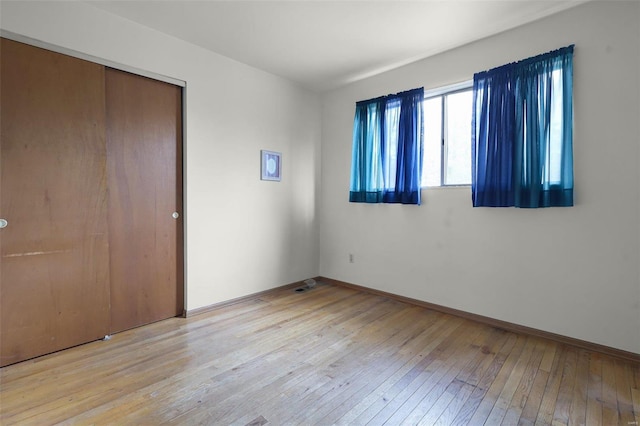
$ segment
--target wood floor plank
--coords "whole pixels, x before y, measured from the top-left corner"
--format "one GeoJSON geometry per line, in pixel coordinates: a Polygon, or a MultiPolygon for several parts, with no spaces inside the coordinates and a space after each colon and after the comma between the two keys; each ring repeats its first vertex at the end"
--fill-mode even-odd
{"type": "Polygon", "coordinates": [[[536,373],[534,381],[528,394],[525,405],[518,420],[518,425],[527,426],[534,425],[544,395],[544,391],[549,378],[549,374],[553,365],[553,360],[556,350],[555,346],[545,341],[541,341],[542,346],[544,353],[538,369],[536,373]]]}
{"type": "Polygon", "coordinates": [[[480,381],[491,365],[496,358],[500,348],[504,343],[506,338],[505,334],[502,330],[492,329],[484,345],[478,348],[474,361],[471,363],[456,376],[456,380],[460,381],[462,385],[460,389],[434,424],[437,425],[449,425],[454,423],[457,417],[477,387],[480,381]]]}
{"type": "Polygon", "coordinates": [[[428,377],[437,372],[439,367],[443,364],[448,355],[452,353],[452,349],[456,341],[465,335],[466,331],[461,327],[457,327],[435,348],[423,357],[418,363],[390,388],[385,392],[371,405],[357,417],[352,421],[358,424],[369,423],[376,419],[375,422],[386,421],[388,412],[395,412],[394,405],[387,409],[389,405],[396,397],[399,394],[409,387],[413,386],[417,387],[428,377]]]}
{"type": "Polygon", "coordinates": [[[569,412],[569,424],[573,424],[578,425],[586,423],[586,409],[588,386],[588,382],[590,373],[589,364],[589,352],[582,350],[578,352],[578,359],[576,367],[576,374],[571,404],[569,412]]]}
{"type": "Polygon", "coordinates": [[[631,391],[633,404],[633,408],[635,420],[639,425],[640,423],[640,389],[636,388],[632,388],[631,391]]]}
{"type": "Polygon", "coordinates": [[[562,373],[564,366],[566,355],[566,346],[561,346],[556,352],[550,372],[549,371],[550,376],[547,382],[542,400],[535,423],[536,426],[543,425],[548,425],[552,423],[559,391],[562,379],[562,373]]]}
{"type": "Polygon", "coordinates": [[[517,360],[513,369],[510,373],[486,421],[489,424],[501,424],[507,412],[509,406],[519,385],[525,375],[526,369],[533,354],[536,344],[535,339],[528,339],[524,347],[517,360]]]}
{"type": "Polygon", "coordinates": [[[350,354],[350,358],[358,365],[366,364],[371,367],[365,371],[345,363],[336,376],[344,378],[337,387],[332,388],[330,392],[326,392],[322,397],[308,400],[312,407],[303,414],[299,412],[295,415],[286,419],[285,423],[301,424],[307,421],[313,423],[318,422],[339,407],[343,400],[348,400],[373,377],[377,376],[383,373],[389,365],[388,361],[393,359],[393,349],[401,346],[410,336],[414,335],[420,325],[416,324],[415,321],[409,321],[406,326],[390,339],[384,341],[379,345],[370,348],[363,353],[350,354]],[[357,375],[352,373],[358,371],[357,375]]]}
{"type": "Polygon", "coordinates": [[[602,425],[602,364],[602,357],[598,354],[591,354],[589,364],[589,368],[586,405],[587,403],[585,421],[591,425],[602,425]]]}
{"type": "MultiPolygon", "coordinates": [[[[395,356],[392,356],[390,365],[381,373],[372,377],[368,374],[371,370],[364,371],[360,369],[360,375],[364,374],[367,379],[366,385],[358,391],[362,394],[366,394],[381,381],[384,381],[389,375],[395,373],[406,361],[411,354],[402,354],[404,348],[414,348],[421,347],[426,341],[432,337],[430,330],[436,325],[434,324],[424,326],[423,333],[415,333],[419,338],[413,339],[413,336],[408,338],[406,343],[399,345],[402,349],[396,351],[395,356]]],[[[280,403],[278,400],[284,397],[289,398],[288,394],[296,394],[295,390],[288,392],[289,387],[285,386],[281,386],[283,392],[278,395],[276,392],[276,397],[268,399],[263,405],[254,405],[253,410],[257,412],[271,412],[274,406],[280,403]]],[[[357,395],[353,395],[341,402],[341,405],[330,413],[335,418],[339,418],[347,407],[349,408],[360,399],[357,395]]],[[[302,392],[307,392],[312,389],[307,385],[301,384],[303,387],[302,392]]],[[[384,365],[381,363],[375,363],[374,366],[384,365]]],[[[315,379],[311,376],[310,380],[312,384],[315,379]]],[[[443,324],[436,323],[439,327],[443,324]]]]}
{"type": "MultiPolygon", "coordinates": [[[[418,373],[433,360],[430,355],[435,349],[457,329],[465,322],[459,318],[455,318],[446,316],[447,320],[440,323],[429,336],[428,341],[423,342],[424,346],[420,347],[417,352],[408,352],[411,358],[395,371],[381,383],[375,383],[376,385],[370,393],[364,392],[362,395],[363,399],[351,402],[352,406],[349,411],[337,420],[336,423],[344,425],[355,424],[357,419],[361,416],[371,417],[373,412],[377,413],[388,401],[388,398],[396,392],[408,379],[418,373]]],[[[400,354],[407,354],[407,350],[401,350],[400,354]]]]}
{"type": "Polygon", "coordinates": [[[528,338],[521,336],[517,336],[517,340],[511,352],[502,366],[474,414],[470,420],[470,424],[484,424],[491,413],[503,390],[513,370],[518,362],[527,342],[528,338]]]}
{"type": "Polygon", "coordinates": [[[402,422],[409,424],[435,424],[439,419],[447,424],[452,420],[473,391],[474,374],[479,375],[477,370],[485,365],[480,362],[484,359],[493,357],[501,342],[499,338],[503,334],[495,330],[479,330],[473,333],[474,340],[470,340],[468,345],[461,346],[455,356],[456,363],[450,363],[451,367],[447,371],[445,366],[440,368],[442,375],[435,374],[424,383],[408,398],[404,402],[388,421],[389,424],[398,424],[402,422]]]}
{"type": "Polygon", "coordinates": [[[548,342],[547,340],[546,345],[546,350],[540,365],[540,370],[549,373],[551,373],[558,348],[558,345],[553,342],[548,342]]]}
{"type": "MultiPolygon", "coordinates": [[[[278,413],[281,417],[269,416],[270,421],[280,424],[287,423],[296,424],[296,418],[303,412],[309,417],[322,406],[345,389],[351,387],[354,379],[354,373],[357,373],[359,364],[364,361],[375,348],[387,341],[389,337],[386,333],[381,333],[379,328],[375,321],[367,321],[367,325],[361,328],[361,332],[366,335],[367,345],[351,344],[344,346],[342,352],[333,348],[325,353],[329,356],[323,358],[323,363],[318,364],[319,357],[313,361],[323,374],[323,378],[320,384],[316,377],[312,377],[301,385],[308,390],[303,397],[298,398],[292,406],[290,413],[278,413]]],[[[344,338],[342,342],[348,341],[352,343],[362,338],[357,333],[344,338]]],[[[397,312],[395,318],[406,326],[411,324],[405,320],[400,320],[397,316],[403,316],[404,312],[397,312]]]]}
{"type": "MultiPolygon", "coordinates": [[[[336,369],[341,365],[341,359],[347,357],[349,353],[346,345],[354,338],[353,335],[347,335],[337,340],[335,344],[342,344],[343,351],[336,350],[333,345],[303,357],[306,363],[325,369],[326,374],[319,381],[317,377],[312,377],[308,380],[312,383],[306,390],[316,387],[321,389],[332,384],[331,378],[336,374],[336,369]],[[317,359],[322,359],[325,365],[321,365],[317,364],[317,359]],[[325,354],[320,356],[317,354],[325,354]]],[[[375,309],[369,310],[364,317],[360,319],[361,324],[358,330],[368,330],[372,332],[379,330],[379,324],[372,319],[386,316],[390,311],[383,305],[378,305],[375,309]]],[[[235,403],[233,397],[217,401],[215,410],[210,410],[204,411],[200,414],[190,414],[190,418],[209,422],[219,422],[219,416],[226,406],[230,405],[235,407],[235,403]]],[[[243,391],[240,395],[246,395],[247,391],[247,386],[237,380],[236,384],[242,387],[243,391]]],[[[356,350],[362,351],[363,349],[357,345],[353,345],[356,350]]],[[[384,334],[379,333],[381,339],[386,338],[384,334]]],[[[274,421],[273,416],[269,416],[270,421],[274,421]]],[[[406,315],[404,312],[399,311],[398,314],[406,315]]],[[[297,386],[306,386],[304,382],[297,386]]],[[[301,404],[305,404],[302,400],[301,404]]]]}
{"type": "Polygon", "coordinates": [[[632,425],[637,420],[635,420],[631,390],[632,377],[631,370],[627,364],[616,360],[616,390],[620,422],[624,425],[632,425]]]}
{"type": "MultiPolygon", "coordinates": [[[[346,357],[341,359],[339,363],[332,365],[331,378],[342,377],[342,380],[333,380],[331,385],[322,390],[322,396],[317,394],[307,396],[307,402],[303,405],[309,407],[305,415],[312,419],[316,417],[321,418],[326,414],[327,407],[335,406],[335,397],[340,397],[344,391],[348,393],[358,389],[354,389],[354,379],[353,370],[359,371],[362,365],[371,366],[371,373],[376,374],[385,366],[378,360],[388,358],[388,346],[398,347],[410,336],[414,334],[414,324],[408,317],[403,317],[404,325],[392,335],[390,340],[380,340],[373,335],[364,335],[360,337],[364,340],[377,344],[367,347],[362,351],[352,352],[347,355],[350,360],[346,357]],[[332,400],[334,405],[330,405],[332,400]]],[[[297,423],[301,421],[302,413],[296,413],[295,415],[282,420],[288,423],[297,423]]],[[[384,330],[378,328],[377,333],[386,334],[384,330]]],[[[366,380],[366,376],[362,379],[366,380]]]]}
{"type": "Polygon", "coordinates": [[[603,358],[602,371],[602,421],[604,425],[614,425],[620,423],[620,414],[618,410],[615,365],[615,360],[606,357],[603,358]]]}
{"type": "Polygon", "coordinates": [[[504,343],[499,351],[494,358],[484,374],[477,383],[471,382],[475,387],[472,393],[462,407],[453,421],[452,425],[465,425],[470,424],[472,416],[474,416],[477,410],[484,398],[503,366],[518,339],[516,335],[510,333],[505,335],[504,343]]]}
{"type": "Polygon", "coordinates": [[[501,423],[506,426],[518,424],[528,400],[531,394],[535,379],[539,371],[539,367],[544,354],[543,342],[539,340],[533,342],[535,345],[530,360],[526,366],[521,379],[514,393],[501,423]]]}
{"type": "Polygon", "coordinates": [[[553,418],[553,424],[558,425],[567,425],[569,422],[570,409],[573,396],[573,392],[575,383],[578,352],[575,348],[568,348],[564,366],[553,418]]]}
{"type": "MultiPolygon", "coordinates": [[[[226,392],[224,397],[216,399],[214,408],[203,408],[201,403],[203,396],[198,393],[191,396],[188,401],[184,400],[173,416],[169,413],[165,413],[162,418],[179,424],[185,418],[193,418],[214,419],[225,414],[238,398],[242,398],[253,389],[268,386],[269,380],[273,381],[273,369],[263,368],[267,366],[279,364],[282,356],[289,357],[293,354],[286,348],[287,344],[274,339],[268,339],[278,344],[270,347],[263,344],[259,338],[255,343],[259,347],[245,346],[242,351],[253,355],[253,359],[244,359],[240,357],[236,357],[239,361],[227,375],[215,377],[216,382],[205,387],[203,392],[207,394],[211,392],[210,386],[226,386],[226,392]],[[270,349],[268,353],[263,352],[265,348],[270,349]],[[258,372],[252,372],[254,368],[258,372]]],[[[285,336],[285,342],[297,344],[293,345],[300,351],[307,347],[311,347],[315,353],[323,346],[321,335],[316,332],[318,328],[322,326],[321,322],[314,321],[312,327],[302,322],[300,326],[289,322],[286,333],[278,333],[285,336]],[[295,339],[301,330],[305,330],[306,335],[295,339]]],[[[383,300],[370,300],[366,307],[356,305],[356,313],[360,307],[362,316],[370,317],[372,312],[378,312],[374,307],[380,304],[383,300]]],[[[347,324],[351,321],[364,320],[358,316],[351,316],[350,311],[339,307],[335,312],[337,314],[341,313],[350,318],[340,324],[347,324]]],[[[290,367],[295,371],[297,367],[283,364],[280,371],[287,371],[290,367]]],[[[303,360],[305,365],[311,365],[308,357],[301,356],[297,360],[303,360]]],[[[315,384],[320,383],[316,379],[315,384]]],[[[334,353],[339,355],[339,351],[334,353]]]]}
{"type": "MultiPolygon", "coordinates": [[[[366,397],[373,394],[376,389],[380,389],[381,385],[390,380],[409,365],[415,365],[420,355],[418,355],[433,339],[437,335],[435,334],[442,324],[438,322],[429,321],[429,323],[417,324],[417,330],[410,335],[405,341],[398,345],[390,359],[391,363],[385,363],[386,367],[384,370],[377,369],[371,370],[363,370],[361,374],[362,378],[361,386],[350,394],[348,398],[342,398],[332,404],[331,411],[325,414],[322,418],[318,420],[318,424],[334,424],[348,412],[355,413],[354,407],[366,397]]],[[[375,363],[374,366],[380,365],[380,363],[375,363]]],[[[382,354],[379,353],[375,355],[377,357],[382,354]]]]}
{"type": "Polygon", "coordinates": [[[546,340],[506,331],[380,296],[322,283],[312,290],[300,294],[284,288],[189,318],[174,318],[117,334],[107,341],[98,341],[0,369],[0,425],[155,424],[303,425],[414,424],[443,425],[493,424],[592,424],[615,425],[638,421],[640,409],[640,364],[546,340]]]}
{"type": "MultiPolygon", "coordinates": [[[[452,349],[451,355],[444,353],[436,371],[431,372],[424,381],[417,380],[413,382],[420,385],[416,388],[408,387],[407,394],[400,393],[386,408],[391,408],[387,412],[389,416],[382,410],[380,419],[389,424],[399,424],[403,422],[410,424],[418,424],[429,412],[433,418],[425,420],[433,425],[438,418],[461,389],[464,383],[460,380],[456,380],[456,376],[472,361],[475,355],[474,350],[468,350],[484,345],[487,341],[489,333],[470,330],[470,335],[461,335],[452,349]]],[[[376,424],[375,419],[371,424],[376,424]]]]}
{"type": "Polygon", "coordinates": [[[362,396],[370,393],[378,386],[396,373],[402,366],[410,361],[421,350],[429,343],[428,334],[423,331],[433,329],[426,323],[419,323],[415,322],[407,329],[408,335],[398,334],[397,344],[389,340],[368,355],[372,358],[367,364],[373,367],[369,369],[361,369],[359,374],[353,378],[351,389],[345,389],[340,393],[335,394],[332,399],[317,410],[305,420],[322,424],[333,424],[343,415],[352,408],[355,402],[361,400],[362,396]],[[378,361],[387,358],[387,363],[378,361]]]}

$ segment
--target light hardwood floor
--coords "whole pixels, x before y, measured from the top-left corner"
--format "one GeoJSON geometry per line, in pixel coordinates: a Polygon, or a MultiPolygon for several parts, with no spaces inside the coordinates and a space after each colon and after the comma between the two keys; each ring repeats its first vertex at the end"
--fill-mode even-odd
{"type": "Polygon", "coordinates": [[[191,318],[175,318],[114,335],[111,340],[95,342],[0,369],[0,424],[134,424],[289,425],[434,424],[508,425],[553,424],[636,425],[640,420],[640,365],[538,338],[507,332],[478,323],[343,287],[324,284],[304,293],[280,290],[191,318]]]}

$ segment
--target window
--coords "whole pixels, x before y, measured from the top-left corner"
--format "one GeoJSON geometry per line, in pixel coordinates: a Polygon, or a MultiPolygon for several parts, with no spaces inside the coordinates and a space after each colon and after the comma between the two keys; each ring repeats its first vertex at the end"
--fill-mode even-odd
{"type": "Polygon", "coordinates": [[[530,208],[573,205],[573,102],[573,45],[558,50],[475,74],[473,80],[425,92],[423,88],[357,102],[354,123],[349,202],[421,204],[421,187],[433,187],[470,185],[473,206],[502,207],[512,206],[530,208]]]}
{"type": "Polygon", "coordinates": [[[453,185],[471,185],[471,129],[473,97],[472,88],[472,81],[462,83],[431,91],[425,93],[425,99],[423,104],[424,114],[424,139],[422,187],[433,187],[453,185]]]}

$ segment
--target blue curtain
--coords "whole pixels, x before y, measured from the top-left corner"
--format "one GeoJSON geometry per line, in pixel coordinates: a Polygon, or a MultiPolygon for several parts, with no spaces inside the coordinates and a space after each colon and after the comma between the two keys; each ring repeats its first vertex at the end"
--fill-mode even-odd
{"type": "Polygon", "coordinates": [[[420,88],[393,95],[357,102],[354,121],[351,175],[349,202],[421,204],[421,186],[423,135],[423,118],[422,103],[424,96],[424,89],[420,88]]]}
{"type": "Polygon", "coordinates": [[[472,197],[474,206],[504,207],[510,206],[530,208],[573,205],[573,155],[572,150],[573,112],[572,105],[573,45],[561,49],[483,72],[474,74],[472,132],[472,197]]]}

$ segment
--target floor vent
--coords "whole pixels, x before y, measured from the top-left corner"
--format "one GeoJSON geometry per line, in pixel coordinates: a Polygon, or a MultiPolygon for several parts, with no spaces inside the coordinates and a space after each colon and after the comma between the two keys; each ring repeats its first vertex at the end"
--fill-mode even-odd
{"type": "Polygon", "coordinates": [[[248,423],[246,426],[261,426],[267,424],[268,422],[263,416],[259,416],[259,417],[248,423]]]}
{"type": "Polygon", "coordinates": [[[310,290],[316,286],[317,282],[313,279],[307,279],[302,282],[306,285],[296,288],[294,291],[298,293],[306,292],[306,291],[310,290]]]}

